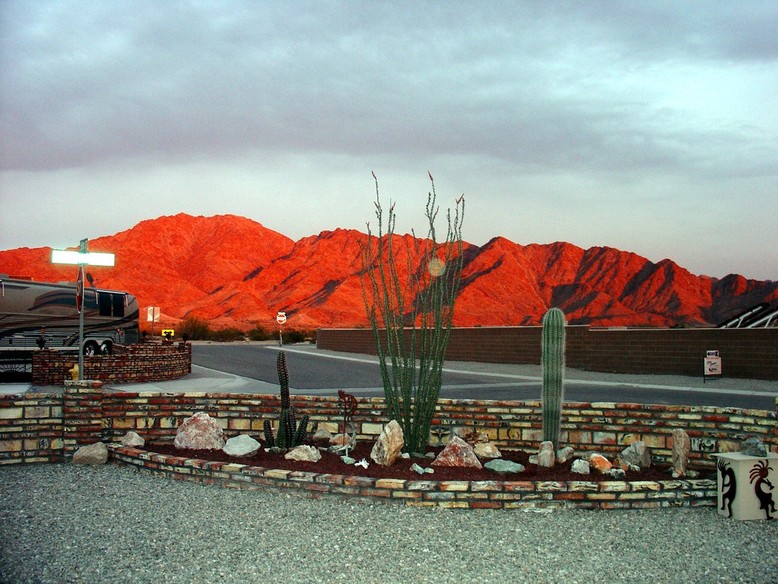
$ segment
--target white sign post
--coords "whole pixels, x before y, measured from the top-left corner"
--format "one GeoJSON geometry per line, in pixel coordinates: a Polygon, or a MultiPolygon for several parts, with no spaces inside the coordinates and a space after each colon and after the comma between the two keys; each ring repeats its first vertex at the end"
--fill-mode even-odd
{"type": "Polygon", "coordinates": [[[78,251],[64,250],[52,250],[51,263],[60,264],[79,265],[76,290],[76,307],[79,314],[78,377],[79,381],[83,380],[84,369],[83,356],[84,316],[84,266],[90,265],[114,267],[115,255],[108,253],[91,253],[87,252],[88,239],[82,239],[78,251]]]}
{"type": "Polygon", "coordinates": [[[151,336],[153,340],[154,334],[154,323],[159,321],[160,313],[160,307],[147,307],[147,321],[151,323],[151,336]]]}
{"type": "Polygon", "coordinates": [[[704,383],[708,377],[722,377],[722,362],[718,350],[708,350],[704,359],[704,368],[703,379],[704,383]]]}
{"type": "Polygon", "coordinates": [[[283,330],[283,326],[287,319],[285,312],[279,311],[276,316],[276,320],[279,325],[279,346],[282,346],[283,342],[282,332],[283,330]]]}

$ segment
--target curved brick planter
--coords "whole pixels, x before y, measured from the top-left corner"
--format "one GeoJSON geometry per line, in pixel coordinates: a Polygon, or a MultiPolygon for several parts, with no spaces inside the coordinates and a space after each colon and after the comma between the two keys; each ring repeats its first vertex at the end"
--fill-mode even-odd
{"type": "Polygon", "coordinates": [[[419,506],[455,508],[553,509],[557,508],[616,509],[657,508],[673,506],[714,506],[716,502],[716,481],[707,479],[652,481],[578,481],[560,482],[510,481],[448,481],[381,479],[347,475],[324,474],[257,467],[235,463],[217,462],[171,456],[110,444],[110,457],[116,463],[131,466],[158,476],[241,489],[292,489],[311,497],[328,496],[419,506]]]}

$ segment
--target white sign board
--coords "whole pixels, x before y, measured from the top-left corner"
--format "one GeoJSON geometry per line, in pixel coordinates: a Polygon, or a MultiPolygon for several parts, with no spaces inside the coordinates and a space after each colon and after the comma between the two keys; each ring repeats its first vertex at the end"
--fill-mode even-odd
{"type": "Polygon", "coordinates": [[[279,311],[276,317],[277,322],[280,326],[281,325],[285,324],[287,318],[284,312],[279,311]]]}
{"type": "Polygon", "coordinates": [[[147,307],[147,322],[159,322],[160,311],[160,307],[147,307]]]}
{"type": "Polygon", "coordinates": [[[115,254],[91,252],[83,253],[78,251],[64,250],[52,250],[52,263],[78,265],[111,266],[115,266],[115,254]]]}

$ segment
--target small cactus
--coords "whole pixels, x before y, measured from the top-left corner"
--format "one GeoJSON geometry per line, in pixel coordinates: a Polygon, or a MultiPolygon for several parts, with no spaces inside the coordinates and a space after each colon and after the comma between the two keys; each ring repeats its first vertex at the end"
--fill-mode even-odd
{"type": "Polygon", "coordinates": [[[542,352],[541,361],[543,373],[542,402],[543,430],[543,440],[553,442],[556,448],[560,447],[561,417],[563,394],[565,358],[565,315],[559,308],[551,308],[545,314],[542,321],[542,352]]]}
{"type": "Polygon", "coordinates": [[[275,437],[269,420],[264,420],[264,433],[266,444],[268,448],[276,447],[282,449],[287,449],[301,444],[306,439],[309,416],[305,414],[297,425],[295,410],[290,401],[288,375],[284,352],[279,352],[277,359],[277,368],[279,380],[281,409],[279,419],[278,428],[275,437]]]}

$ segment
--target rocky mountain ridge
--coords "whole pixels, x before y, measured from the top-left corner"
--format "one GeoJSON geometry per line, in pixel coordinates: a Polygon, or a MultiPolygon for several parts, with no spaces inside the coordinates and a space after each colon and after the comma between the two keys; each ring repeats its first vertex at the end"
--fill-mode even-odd
{"type": "MultiPolygon", "coordinates": [[[[213,328],[232,326],[240,328],[274,327],[276,311],[285,310],[290,328],[305,329],[367,325],[361,289],[361,247],[368,235],[354,230],[335,229],[295,241],[252,220],[232,215],[198,217],[182,214],[147,220],[118,234],[90,239],[89,250],[116,253],[114,268],[89,267],[97,287],[126,290],[138,297],[141,307],[160,306],[164,321],[173,323],[190,316],[210,321],[213,328]]],[[[711,326],[759,302],[778,303],[778,282],[749,280],[734,273],[722,279],[695,275],[668,259],[654,263],[638,255],[608,247],[581,248],[565,242],[521,245],[497,236],[481,247],[466,244],[463,277],[455,312],[456,326],[537,325],[549,306],[562,307],[570,323],[597,326],[711,326]]],[[[0,273],[46,281],[74,281],[75,267],[51,265],[49,248],[22,248],[0,251],[0,273]]],[[[401,245],[411,245],[411,235],[397,236],[401,245]]]]}

